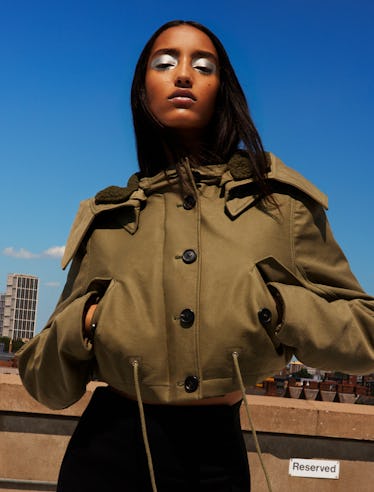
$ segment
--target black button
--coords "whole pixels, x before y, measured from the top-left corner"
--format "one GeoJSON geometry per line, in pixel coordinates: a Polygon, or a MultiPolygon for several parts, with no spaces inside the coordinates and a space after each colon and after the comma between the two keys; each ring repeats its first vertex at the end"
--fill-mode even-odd
{"type": "Polygon", "coordinates": [[[270,310],[267,308],[262,308],[258,313],[258,317],[261,323],[265,325],[271,323],[272,318],[272,314],[270,310]]]}
{"type": "Polygon", "coordinates": [[[189,195],[185,197],[183,204],[184,209],[189,210],[193,209],[194,208],[196,204],[196,199],[191,195],[189,195]]]}
{"type": "Polygon", "coordinates": [[[187,376],[184,383],[185,390],[187,393],[191,393],[197,390],[199,383],[199,381],[197,377],[195,376],[187,376]]]}
{"type": "Polygon", "coordinates": [[[184,250],[182,258],[184,263],[189,264],[190,264],[196,261],[197,257],[197,255],[195,251],[191,249],[184,250]]]}
{"type": "Polygon", "coordinates": [[[190,328],[194,322],[195,316],[192,310],[191,310],[187,308],[180,313],[180,323],[183,328],[190,328]]]}

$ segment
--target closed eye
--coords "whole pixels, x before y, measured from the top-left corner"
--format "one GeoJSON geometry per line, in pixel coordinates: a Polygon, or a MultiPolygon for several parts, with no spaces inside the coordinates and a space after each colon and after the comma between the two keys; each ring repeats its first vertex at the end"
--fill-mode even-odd
{"type": "Polygon", "coordinates": [[[169,70],[177,66],[178,62],[177,58],[169,54],[162,54],[152,60],[150,65],[152,69],[159,70],[157,71],[169,70]]]}
{"type": "Polygon", "coordinates": [[[192,61],[192,67],[201,73],[204,74],[208,75],[213,74],[217,71],[217,67],[216,64],[207,58],[198,58],[192,61]]]}

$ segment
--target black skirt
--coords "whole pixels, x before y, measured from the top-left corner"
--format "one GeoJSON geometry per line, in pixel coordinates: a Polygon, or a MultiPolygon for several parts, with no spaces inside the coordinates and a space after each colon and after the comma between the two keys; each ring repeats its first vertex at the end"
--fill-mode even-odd
{"type": "MultiPolygon", "coordinates": [[[[233,406],[222,405],[196,406],[144,405],[146,423],[158,492],[250,492],[250,480],[247,454],[241,430],[239,413],[240,403],[233,406]]],[[[101,387],[96,390],[71,439],[61,466],[57,492],[152,492],[147,461],[141,429],[137,402],[124,398],[108,388],[101,387]]]]}

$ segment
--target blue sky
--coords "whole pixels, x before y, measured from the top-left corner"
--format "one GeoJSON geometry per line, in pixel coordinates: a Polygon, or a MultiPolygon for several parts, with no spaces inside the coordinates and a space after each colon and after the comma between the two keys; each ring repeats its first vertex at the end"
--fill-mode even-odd
{"type": "Polygon", "coordinates": [[[80,200],[111,184],[122,185],[137,167],[129,101],[129,94],[134,65],[145,42],[159,25],[174,18],[192,19],[204,23],[218,35],[226,47],[248,99],[252,114],[267,149],[275,153],[288,165],[295,168],[330,196],[329,218],[336,236],[363,287],[370,293],[374,293],[373,244],[374,239],[372,214],[373,192],[374,36],[373,28],[374,4],[371,0],[252,0],[168,2],[127,2],[123,0],[50,1],[44,0],[0,0],[0,150],[1,178],[0,291],[5,291],[7,273],[26,273],[40,276],[38,331],[43,327],[57,300],[67,275],[59,267],[59,258],[80,200]]]}

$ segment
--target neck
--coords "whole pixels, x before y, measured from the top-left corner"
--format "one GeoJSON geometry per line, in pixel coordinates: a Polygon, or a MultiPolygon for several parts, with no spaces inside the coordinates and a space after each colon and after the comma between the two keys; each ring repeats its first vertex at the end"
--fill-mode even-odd
{"type": "Polygon", "coordinates": [[[191,163],[200,163],[206,159],[209,154],[205,140],[202,135],[197,135],[195,130],[194,132],[184,131],[172,131],[168,133],[164,148],[169,164],[172,166],[183,157],[188,157],[191,163]]]}

